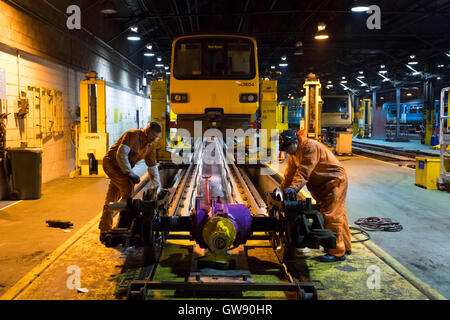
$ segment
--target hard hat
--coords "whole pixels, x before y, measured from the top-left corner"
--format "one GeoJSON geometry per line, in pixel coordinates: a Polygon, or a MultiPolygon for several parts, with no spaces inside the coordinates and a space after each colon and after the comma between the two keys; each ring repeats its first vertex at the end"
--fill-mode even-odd
{"type": "Polygon", "coordinates": [[[280,134],[279,141],[280,151],[287,151],[290,145],[298,141],[298,136],[296,131],[292,130],[285,130],[280,134]]]}

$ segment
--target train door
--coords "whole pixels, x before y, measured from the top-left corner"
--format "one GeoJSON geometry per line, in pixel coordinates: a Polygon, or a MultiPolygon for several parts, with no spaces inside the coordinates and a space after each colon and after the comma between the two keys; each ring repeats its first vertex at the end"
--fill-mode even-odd
{"type": "Polygon", "coordinates": [[[407,121],[407,114],[409,110],[409,109],[408,105],[404,104],[401,107],[401,112],[400,123],[406,123],[407,121]]]}

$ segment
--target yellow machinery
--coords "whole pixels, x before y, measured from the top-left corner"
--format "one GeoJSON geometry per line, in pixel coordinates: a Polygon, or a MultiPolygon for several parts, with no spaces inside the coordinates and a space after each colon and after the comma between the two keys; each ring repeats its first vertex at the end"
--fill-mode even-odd
{"type": "Polygon", "coordinates": [[[287,106],[277,104],[277,81],[265,79],[260,82],[261,129],[260,134],[261,139],[266,138],[265,143],[260,139],[261,152],[265,152],[263,149],[273,150],[276,145],[279,133],[288,129],[288,110],[287,106]]]}
{"type": "MultiPolygon", "coordinates": [[[[162,136],[157,146],[157,159],[161,161],[169,161],[171,158],[171,153],[167,151],[168,140],[167,134],[169,130],[167,118],[168,113],[167,110],[167,81],[163,79],[159,79],[151,82],[151,121],[156,122],[160,124],[162,129],[162,136]]],[[[172,112],[171,115],[172,118],[172,114],[175,116],[172,112]]]]}
{"type": "Polygon", "coordinates": [[[86,73],[86,80],[80,81],[80,125],[79,132],[75,133],[78,139],[77,162],[76,160],[77,169],[70,175],[73,176],[78,172],[81,177],[104,177],[106,175],[103,169],[103,158],[108,150],[109,142],[109,136],[106,130],[106,102],[105,97],[106,89],[104,80],[97,80],[97,73],[94,71],[86,73]]]}
{"type": "Polygon", "coordinates": [[[305,81],[303,88],[305,89],[305,95],[302,100],[302,104],[304,105],[304,119],[301,120],[300,125],[300,130],[305,130],[305,135],[309,138],[316,139],[314,140],[322,141],[321,126],[321,112],[323,101],[321,97],[321,89],[322,87],[320,81],[315,74],[310,73],[305,81]]]}
{"type": "Polygon", "coordinates": [[[372,100],[370,99],[362,99],[361,102],[359,110],[357,114],[358,124],[358,138],[370,138],[371,136],[371,125],[372,118],[371,120],[372,106],[372,100]]]}

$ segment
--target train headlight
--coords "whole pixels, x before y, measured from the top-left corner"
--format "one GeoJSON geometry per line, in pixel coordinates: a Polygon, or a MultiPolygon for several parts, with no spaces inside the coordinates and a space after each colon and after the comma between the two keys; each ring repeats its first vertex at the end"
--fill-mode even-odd
{"type": "Polygon", "coordinates": [[[258,97],[257,94],[241,94],[239,100],[242,103],[254,103],[258,101],[258,97]]]}
{"type": "Polygon", "coordinates": [[[188,101],[188,96],[187,94],[183,94],[175,93],[176,94],[171,94],[171,102],[176,103],[187,103],[188,101]]]}

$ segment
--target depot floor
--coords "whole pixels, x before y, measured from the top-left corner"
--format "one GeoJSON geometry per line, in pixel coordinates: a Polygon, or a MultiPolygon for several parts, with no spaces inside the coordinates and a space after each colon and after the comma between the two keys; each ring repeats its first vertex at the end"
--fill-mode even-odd
{"type": "MultiPolygon", "coordinates": [[[[383,249],[422,280],[450,299],[450,275],[447,267],[450,263],[450,242],[448,235],[450,228],[449,215],[450,195],[444,192],[425,190],[414,186],[414,170],[358,156],[340,158],[349,175],[349,191],[346,205],[350,224],[360,217],[378,216],[391,218],[398,221],[404,226],[404,230],[397,233],[371,232],[373,242],[383,249]]],[[[43,196],[40,200],[30,201],[23,201],[0,210],[0,296],[4,293],[26,274],[99,213],[103,203],[108,181],[102,178],[78,179],[61,178],[43,186],[43,196]],[[74,229],[69,234],[60,229],[47,228],[44,221],[48,219],[70,220],[74,225],[74,229]]],[[[145,167],[139,166],[140,173],[145,173],[145,167]]]]}

